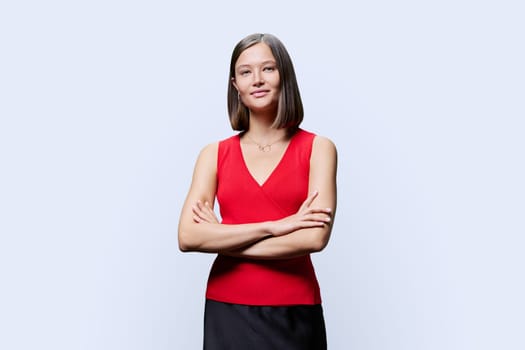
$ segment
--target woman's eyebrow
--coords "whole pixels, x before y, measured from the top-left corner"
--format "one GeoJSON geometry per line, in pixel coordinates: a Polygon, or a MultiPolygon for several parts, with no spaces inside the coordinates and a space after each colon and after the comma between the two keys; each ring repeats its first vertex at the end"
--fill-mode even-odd
{"type": "MultiPolygon", "coordinates": [[[[258,65],[263,65],[271,63],[271,64],[275,64],[277,63],[273,60],[267,60],[262,62],[259,64],[255,64],[258,65]]],[[[247,64],[243,64],[238,66],[237,65],[236,69],[247,67],[251,67],[255,65],[247,64]]]]}

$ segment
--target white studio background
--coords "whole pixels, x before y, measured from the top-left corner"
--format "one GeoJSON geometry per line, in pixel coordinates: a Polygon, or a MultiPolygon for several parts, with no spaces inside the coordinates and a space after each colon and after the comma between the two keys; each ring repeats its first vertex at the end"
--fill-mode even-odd
{"type": "Polygon", "coordinates": [[[179,253],[176,236],[179,211],[188,188],[195,159],[203,145],[231,135],[226,114],[226,92],[229,57],[236,42],[252,32],[271,32],[281,38],[293,56],[306,111],[304,128],[334,139],[339,151],[339,208],[332,239],[326,250],[314,257],[323,295],[330,350],[524,349],[525,314],[523,268],[525,194],[524,137],[525,97],[524,5],[519,1],[379,1],[267,2],[79,1],[4,1],[0,8],[0,349],[139,350],[200,349],[204,289],[212,255],[179,253]]]}

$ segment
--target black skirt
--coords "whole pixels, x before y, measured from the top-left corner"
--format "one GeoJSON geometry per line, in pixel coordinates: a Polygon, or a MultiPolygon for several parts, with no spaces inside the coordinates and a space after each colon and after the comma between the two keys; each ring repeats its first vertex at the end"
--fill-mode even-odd
{"type": "Polygon", "coordinates": [[[269,306],[252,306],[223,303],[207,299],[205,306],[204,329],[204,350],[286,350],[326,350],[327,346],[323,311],[321,305],[269,306]]]}

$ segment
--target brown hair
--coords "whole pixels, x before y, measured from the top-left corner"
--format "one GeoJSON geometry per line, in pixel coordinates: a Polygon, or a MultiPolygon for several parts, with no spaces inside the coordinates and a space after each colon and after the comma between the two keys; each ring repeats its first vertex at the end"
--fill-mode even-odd
{"type": "Polygon", "coordinates": [[[228,83],[228,92],[227,97],[229,117],[233,130],[243,131],[247,131],[249,127],[249,111],[247,107],[243,105],[239,99],[237,91],[233,84],[233,80],[235,77],[235,65],[239,57],[243,51],[252,46],[259,43],[264,43],[268,45],[275,59],[280,78],[280,92],[277,115],[272,127],[277,128],[286,128],[290,132],[294,132],[299,126],[303,119],[303,106],[292,61],[285,47],[278,38],[270,34],[265,34],[257,33],[248,36],[241,40],[235,47],[232,53],[228,83]]]}

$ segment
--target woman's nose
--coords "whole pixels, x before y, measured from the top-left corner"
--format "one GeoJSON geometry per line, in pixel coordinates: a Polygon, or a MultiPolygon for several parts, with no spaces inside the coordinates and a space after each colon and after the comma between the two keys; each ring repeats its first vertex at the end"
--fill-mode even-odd
{"type": "Polygon", "coordinates": [[[262,76],[262,73],[258,71],[256,71],[253,76],[254,78],[253,84],[257,86],[264,84],[264,80],[262,76]]]}

